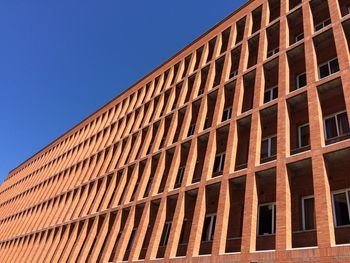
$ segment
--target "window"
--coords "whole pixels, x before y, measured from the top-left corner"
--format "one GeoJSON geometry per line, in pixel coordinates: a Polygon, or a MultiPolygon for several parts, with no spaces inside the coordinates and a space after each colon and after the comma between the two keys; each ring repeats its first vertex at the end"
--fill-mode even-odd
{"type": "Polygon", "coordinates": [[[305,147],[310,145],[310,139],[309,124],[305,124],[298,127],[298,140],[299,148],[305,147]]]}
{"type": "Polygon", "coordinates": [[[270,57],[278,53],[279,51],[279,47],[276,48],[267,52],[267,57],[270,57]]]}
{"type": "Polygon", "coordinates": [[[259,206],[258,225],[258,235],[263,235],[274,234],[275,232],[276,207],[275,203],[271,203],[267,204],[262,204],[259,206]]]}
{"type": "Polygon", "coordinates": [[[194,134],[195,128],[195,123],[193,124],[191,124],[189,128],[188,135],[188,137],[192,136],[194,134]]]}
{"type": "Polygon", "coordinates": [[[165,108],[164,110],[164,107],[161,111],[160,115],[158,116],[163,116],[165,108]]]}
{"type": "Polygon", "coordinates": [[[347,7],[348,14],[350,14],[350,6],[347,7]]]}
{"type": "Polygon", "coordinates": [[[134,228],[132,231],[128,244],[126,250],[127,251],[131,250],[131,248],[133,244],[135,236],[137,229],[138,228],[134,228]]]}
{"type": "Polygon", "coordinates": [[[338,60],[339,59],[335,58],[327,62],[320,65],[319,66],[319,79],[325,78],[326,77],[339,71],[339,67],[338,60]]]}
{"type": "Polygon", "coordinates": [[[303,39],[304,39],[304,33],[302,33],[295,36],[295,42],[297,42],[303,39]]]}
{"type": "Polygon", "coordinates": [[[166,138],[163,137],[161,140],[159,148],[163,148],[164,147],[166,138]]]}
{"type": "Polygon", "coordinates": [[[233,70],[235,71],[231,71],[230,74],[229,78],[232,78],[236,76],[238,72],[236,71],[238,70],[233,70]]]}
{"type": "Polygon", "coordinates": [[[194,173],[192,181],[192,183],[196,183],[196,182],[200,181],[200,174],[201,176],[199,169],[199,161],[196,161],[195,170],[194,168],[194,173]]]}
{"type": "Polygon", "coordinates": [[[273,86],[275,87],[270,88],[266,90],[265,89],[264,96],[264,103],[270,102],[271,101],[277,98],[278,96],[278,86],[273,86]]]}
{"type": "Polygon", "coordinates": [[[348,121],[347,114],[346,112],[341,112],[324,118],[324,122],[325,132],[326,139],[330,139],[338,137],[349,133],[349,125],[348,121]]]}
{"type": "Polygon", "coordinates": [[[147,151],[147,155],[151,153],[152,148],[153,144],[153,142],[151,142],[147,151]]]}
{"type": "Polygon", "coordinates": [[[308,230],[315,229],[315,214],[314,201],[314,197],[312,196],[307,196],[302,198],[302,229],[304,230],[308,230]]]}
{"type": "Polygon", "coordinates": [[[216,214],[210,214],[206,215],[203,226],[202,239],[202,241],[212,241],[214,237],[215,226],[216,220],[216,214]]]}
{"type": "Polygon", "coordinates": [[[138,180],[136,183],[131,197],[130,200],[134,200],[136,192],[140,183],[138,180]]]}
{"type": "Polygon", "coordinates": [[[221,153],[217,155],[216,155],[214,163],[214,167],[213,171],[214,175],[216,173],[222,172],[223,170],[225,159],[225,153],[221,153]]]}
{"type": "Polygon", "coordinates": [[[307,82],[306,73],[304,73],[306,72],[302,73],[298,75],[297,75],[296,79],[297,89],[301,88],[305,86],[306,86],[307,82]]]}
{"type": "Polygon", "coordinates": [[[199,88],[198,95],[198,96],[202,95],[204,92],[205,91],[201,88],[200,90],[199,88]]]}
{"type": "Polygon", "coordinates": [[[147,184],[145,192],[144,197],[148,196],[149,193],[152,185],[153,177],[150,177],[147,184]]]}
{"type": "Polygon", "coordinates": [[[336,226],[341,226],[348,225],[350,224],[350,220],[349,213],[350,215],[349,195],[349,189],[345,190],[342,190],[335,192],[332,193],[333,199],[333,208],[334,220],[336,224],[336,226]]]}
{"type": "Polygon", "coordinates": [[[175,185],[181,185],[183,178],[185,167],[183,166],[179,168],[176,180],[175,185]]]}
{"type": "Polygon", "coordinates": [[[225,109],[224,109],[222,118],[222,122],[223,122],[230,119],[231,117],[232,112],[232,108],[230,107],[225,109]]]}
{"type": "Polygon", "coordinates": [[[319,31],[320,30],[330,24],[331,24],[331,19],[329,18],[325,20],[315,26],[315,32],[319,31]]]}
{"type": "Polygon", "coordinates": [[[169,236],[172,223],[173,222],[165,222],[165,224],[163,229],[162,238],[161,236],[160,246],[166,246],[168,241],[169,236]]]}
{"type": "Polygon", "coordinates": [[[209,120],[207,117],[205,120],[204,126],[204,130],[209,128],[210,126],[209,120]]]}
{"type": "Polygon", "coordinates": [[[185,231],[187,223],[187,219],[185,218],[183,221],[181,232],[179,242],[179,244],[184,244],[185,242],[184,238],[185,236],[185,231]]]}
{"type": "Polygon", "coordinates": [[[261,159],[264,159],[272,157],[276,155],[277,145],[277,137],[278,136],[274,135],[273,136],[265,138],[262,140],[261,151],[261,159]]]}

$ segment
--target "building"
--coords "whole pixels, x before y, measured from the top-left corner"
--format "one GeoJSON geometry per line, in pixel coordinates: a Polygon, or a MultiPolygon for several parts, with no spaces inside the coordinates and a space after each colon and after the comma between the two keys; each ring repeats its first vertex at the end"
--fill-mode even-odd
{"type": "Polygon", "coordinates": [[[349,53],[350,31],[350,0],[254,0],[247,3],[213,28],[130,88],[9,173],[0,190],[0,262],[14,262],[28,259],[32,262],[78,261],[205,262],[315,262],[350,262],[350,141],[349,117],[350,105],[350,64],[349,53]]]}

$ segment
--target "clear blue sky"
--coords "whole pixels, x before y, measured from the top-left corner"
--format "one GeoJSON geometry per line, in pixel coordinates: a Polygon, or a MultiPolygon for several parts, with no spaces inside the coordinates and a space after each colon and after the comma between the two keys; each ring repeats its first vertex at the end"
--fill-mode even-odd
{"type": "Polygon", "coordinates": [[[174,1],[154,0],[123,1],[119,0],[62,0],[58,1],[48,0],[2,0],[0,4],[0,157],[0,183],[7,176],[8,172],[103,105],[122,91],[127,88],[232,12],[246,1],[240,0],[178,0],[174,1]]]}

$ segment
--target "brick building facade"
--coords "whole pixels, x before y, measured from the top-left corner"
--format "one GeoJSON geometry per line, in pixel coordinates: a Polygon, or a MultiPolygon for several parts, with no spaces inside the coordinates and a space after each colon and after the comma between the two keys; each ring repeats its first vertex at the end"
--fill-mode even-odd
{"type": "Polygon", "coordinates": [[[130,88],[9,173],[0,190],[0,262],[28,261],[33,262],[105,262],[109,261],[182,262],[350,262],[350,131],[349,124],[350,100],[350,60],[349,55],[350,33],[350,0],[252,0],[243,6],[130,88]]]}

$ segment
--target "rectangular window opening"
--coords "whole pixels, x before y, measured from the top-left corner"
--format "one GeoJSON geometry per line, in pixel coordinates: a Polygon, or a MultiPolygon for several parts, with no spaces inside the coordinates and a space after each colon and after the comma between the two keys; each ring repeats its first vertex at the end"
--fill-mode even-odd
{"type": "Polygon", "coordinates": [[[205,242],[212,241],[214,237],[215,226],[216,220],[216,214],[208,214],[210,215],[206,215],[203,226],[202,238],[202,242],[205,242]]]}
{"type": "Polygon", "coordinates": [[[268,235],[275,234],[275,230],[276,212],[276,207],[275,203],[270,203],[268,204],[262,204],[259,206],[258,225],[258,235],[262,236],[263,235],[268,235]]]}

